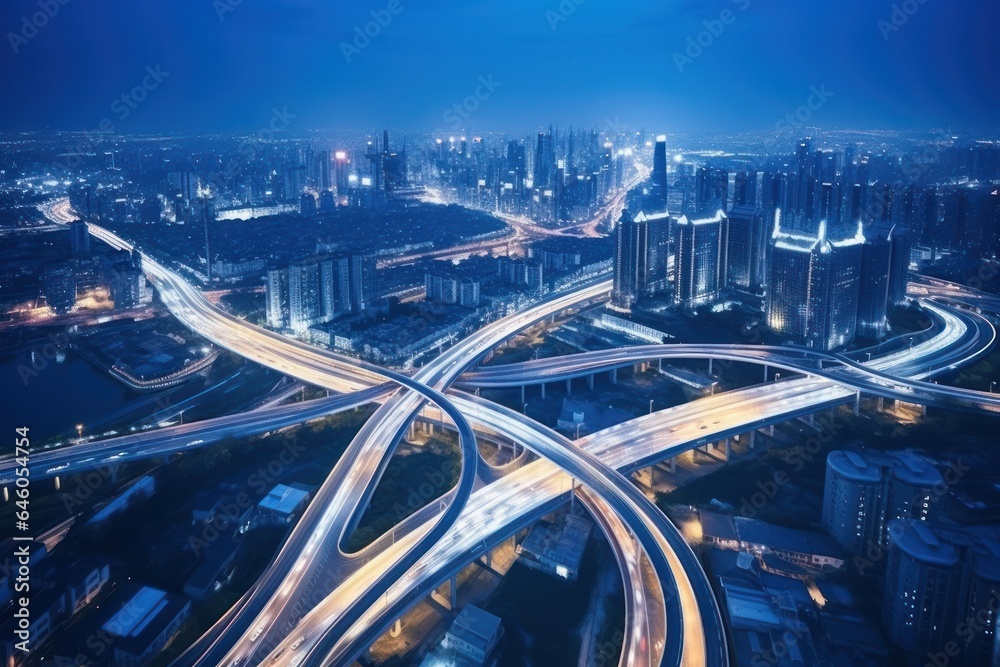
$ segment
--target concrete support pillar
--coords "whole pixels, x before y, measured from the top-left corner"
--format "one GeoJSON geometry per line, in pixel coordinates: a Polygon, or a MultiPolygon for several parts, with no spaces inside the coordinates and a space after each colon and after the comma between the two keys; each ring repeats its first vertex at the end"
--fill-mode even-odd
{"type": "Polygon", "coordinates": [[[572,395],[572,380],[567,378],[566,383],[566,387],[567,395],[570,396],[572,395]]]}
{"type": "Polygon", "coordinates": [[[671,457],[668,461],[669,467],[669,471],[672,473],[676,473],[676,457],[671,457]]]}
{"type": "Polygon", "coordinates": [[[731,441],[729,437],[724,440],[725,457],[728,462],[731,457],[731,441]]]}
{"type": "Polygon", "coordinates": [[[109,469],[110,474],[111,478],[112,484],[117,484],[118,480],[119,466],[117,465],[112,465],[109,469]]]}
{"type": "Polygon", "coordinates": [[[815,414],[811,412],[808,416],[808,424],[811,426],[815,426],[815,414]]]}
{"type": "MultiPolygon", "coordinates": [[[[59,476],[54,477],[54,482],[55,490],[58,491],[61,489],[61,481],[59,476]]],[[[4,490],[5,492],[5,497],[6,495],[6,486],[4,490]]],[[[5,499],[6,501],[6,496],[5,499]]]]}
{"type": "Polygon", "coordinates": [[[749,437],[749,446],[752,450],[755,446],[756,430],[754,430],[750,432],[749,437]]]}
{"type": "Polygon", "coordinates": [[[397,618],[394,625],[390,631],[390,636],[394,638],[398,637],[401,633],[401,619],[397,618]]]}
{"type": "Polygon", "coordinates": [[[594,383],[595,379],[593,374],[587,376],[589,389],[592,390],[594,389],[594,383]]]}
{"type": "Polygon", "coordinates": [[[878,396],[878,411],[880,412],[884,411],[885,407],[884,402],[884,398],[880,396],[879,398],[878,396]]]}
{"type": "Polygon", "coordinates": [[[571,503],[570,508],[570,512],[573,512],[575,509],[575,478],[571,478],[570,489],[570,499],[571,503]]]}
{"type": "Polygon", "coordinates": [[[615,385],[617,384],[618,380],[618,370],[613,368],[610,372],[611,383],[615,385]]]}
{"type": "Polygon", "coordinates": [[[769,369],[767,365],[764,365],[764,382],[767,382],[769,377],[769,369]]]}
{"type": "Polygon", "coordinates": [[[456,610],[457,606],[457,575],[452,575],[449,583],[450,593],[450,606],[452,611],[456,610]]]}
{"type": "Polygon", "coordinates": [[[650,465],[649,474],[649,483],[650,489],[655,489],[655,478],[656,464],[650,465]]]}
{"type": "Polygon", "coordinates": [[[662,359],[659,359],[657,360],[658,364],[658,371],[662,372],[662,359]]]}
{"type": "Polygon", "coordinates": [[[926,417],[928,408],[926,404],[922,404],[921,406],[921,410],[922,416],[926,417]]]}
{"type": "Polygon", "coordinates": [[[713,373],[714,363],[713,365],[714,359],[710,358],[709,357],[708,373],[710,377],[713,373]]]}
{"type": "Polygon", "coordinates": [[[522,385],[521,388],[521,405],[524,405],[526,401],[526,389],[524,385],[522,385]]]}
{"type": "Polygon", "coordinates": [[[769,425],[769,436],[774,437],[775,430],[775,426],[773,423],[769,425]]]}
{"type": "Polygon", "coordinates": [[[543,383],[539,386],[541,386],[541,398],[544,399],[546,398],[546,394],[545,383],[543,383]]]}
{"type": "Polygon", "coordinates": [[[860,392],[857,392],[855,398],[853,410],[855,416],[860,416],[860,400],[861,396],[860,392]]]}

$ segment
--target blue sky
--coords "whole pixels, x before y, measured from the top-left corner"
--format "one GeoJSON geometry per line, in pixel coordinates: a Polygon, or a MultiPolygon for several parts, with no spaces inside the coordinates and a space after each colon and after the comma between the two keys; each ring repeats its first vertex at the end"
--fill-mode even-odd
{"type": "Polygon", "coordinates": [[[984,1],[908,0],[892,25],[893,3],[880,0],[713,0],[709,1],[511,0],[496,1],[390,0],[335,2],[316,0],[149,0],[42,0],[59,9],[35,34],[23,22],[41,11],[39,0],[7,0],[3,3],[0,72],[7,92],[0,129],[93,129],[111,113],[112,102],[141,84],[147,67],[159,65],[169,75],[116,127],[123,131],[253,129],[267,124],[273,108],[286,108],[304,129],[430,129],[444,126],[447,111],[475,96],[482,76],[500,84],[474,101],[466,129],[528,131],[548,123],[604,126],[608,120],[659,131],[767,129],[808,100],[812,86],[823,86],[834,95],[812,114],[811,123],[822,127],[925,128],[993,128],[997,125],[1000,5],[984,1]],[[372,18],[372,11],[391,18],[367,46],[345,57],[344,48],[372,18]],[[679,70],[676,53],[688,58],[689,39],[706,45],[679,70]]]}

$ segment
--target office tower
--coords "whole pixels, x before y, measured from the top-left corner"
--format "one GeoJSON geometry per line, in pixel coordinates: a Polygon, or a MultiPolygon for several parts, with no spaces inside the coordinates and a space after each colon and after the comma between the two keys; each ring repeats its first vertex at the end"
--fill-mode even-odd
{"type": "Polygon", "coordinates": [[[763,210],[759,206],[739,204],[728,213],[728,243],[725,285],[733,289],[744,290],[756,289],[763,285],[766,253],[766,229],[763,210]]]}
{"type": "Polygon", "coordinates": [[[110,295],[116,310],[135,308],[140,305],[145,295],[145,279],[141,266],[141,258],[126,251],[120,251],[114,258],[108,273],[110,295]]]}
{"type": "Polygon", "coordinates": [[[963,667],[977,667],[991,664],[996,640],[997,602],[1000,596],[1000,533],[995,526],[954,527],[927,523],[911,519],[891,522],[888,531],[890,536],[882,610],[883,622],[890,638],[902,649],[924,662],[931,658],[930,664],[953,664],[963,667]],[[943,653],[950,643],[960,649],[949,656],[943,653]]]}
{"type": "Polygon", "coordinates": [[[667,291],[669,285],[670,245],[673,234],[673,218],[665,212],[646,215],[641,212],[634,218],[637,224],[644,223],[647,227],[647,264],[646,293],[653,295],[667,291]]]}
{"type": "Polygon", "coordinates": [[[70,247],[72,259],[84,259],[90,257],[90,237],[88,224],[82,220],[74,220],[69,224],[70,236],[70,247]]]}
{"type": "Polygon", "coordinates": [[[825,486],[822,514],[823,527],[850,553],[861,553],[886,547],[888,543],[888,523],[893,520],[910,519],[927,520],[930,514],[929,499],[944,483],[941,473],[927,461],[909,452],[859,452],[833,451],[827,456],[825,486]]]}
{"type": "Polygon", "coordinates": [[[284,200],[290,202],[297,202],[306,185],[306,167],[303,165],[289,165],[285,167],[282,194],[284,200]]]}
{"type": "Polygon", "coordinates": [[[372,308],[377,294],[376,256],[370,255],[351,255],[350,260],[350,283],[351,293],[350,300],[352,312],[362,312],[372,308]]]}
{"type": "Polygon", "coordinates": [[[479,281],[467,278],[461,281],[459,288],[459,305],[464,308],[469,308],[473,309],[479,307],[481,302],[480,288],[481,286],[479,281]]]}
{"type": "Polygon", "coordinates": [[[301,216],[311,216],[316,214],[317,210],[317,205],[315,196],[311,192],[306,192],[301,195],[299,199],[299,211],[301,216]]]}
{"type": "Polygon", "coordinates": [[[707,166],[699,168],[696,174],[696,197],[695,204],[696,212],[701,213],[709,210],[713,211],[726,208],[730,197],[730,176],[728,170],[707,166]]]}
{"type": "Polygon", "coordinates": [[[901,225],[895,225],[889,234],[889,240],[891,247],[890,264],[888,284],[888,300],[890,304],[901,306],[906,304],[907,300],[906,295],[908,286],[910,270],[912,238],[909,228],[901,225]]]}
{"type": "Polygon", "coordinates": [[[856,237],[831,241],[827,235],[827,222],[822,220],[816,237],[799,231],[787,232],[781,230],[781,215],[779,210],[772,239],[767,302],[767,318],[769,326],[774,332],[798,343],[824,350],[829,350],[847,345],[855,338],[860,282],[861,253],[865,239],[859,223],[856,237]]]}
{"type": "Polygon", "coordinates": [[[309,181],[311,186],[318,190],[325,190],[331,188],[331,174],[330,167],[331,159],[330,152],[325,150],[316,151],[314,152],[310,148],[309,171],[309,181]]]}
{"type": "Polygon", "coordinates": [[[289,326],[294,333],[301,333],[320,321],[321,313],[320,278],[319,264],[313,260],[299,260],[290,265],[288,271],[289,299],[289,326]]]}
{"type": "Polygon", "coordinates": [[[678,307],[689,309],[710,303],[718,298],[722,281],[727,273],[728,231],[728,220],[724,212],[720,210],[713,216],[694,219],[684,216],[678,219],[675,227],[677,242],[674,283],[674,302],[678,307]]]}
{"type": "Polygon", "coordinates": [[[555,156],[552,132],[550,127],[549,134],[539,133],[537,138],[536,151],[533,166],[533,187],[536,189],[550,187],[552,183],[553,171],[555,167],[555,156]]]}
{"type": "Polygon", "coordinates": [[[75,306],[76,298],[76,279],[74,267],[68,263],[63,263],[46,267],[44,274],[44,281],[45,295],[48,306],[57,314],[64,314],[68,312],[75,306]]]}
{"type": "Polygon", "coordinates": [[[649,207],[655,212],[665,212],[667,208],[667,191],[668,185],[666,143],[666,135],[659,135],[654,146],[653,167],[650,183],[649,207]]]}
{"type": "Polygon", "coordinates": [[[891,267],[891,228],[878,228],[872,228],[865,234],[866,240],[862,248],[861,275],[858,304],[857,335],[879,341],[887,332],[887,311],[889,299],[889,279],[891,267]]]}
{"type": "Polygon", "coordinates": [[[336,151],[334,155],[335,165],[335,183],[338,196],[346,196],[348,189],[348,182],[350,163],[346,151],[336,151]]]}
{"type": "Polygon", "coordinates": [[[289,325],[289,273],[287,268],[268,269],[266,281],[266,320],[269,327],[273,329],[286,329],[289,325]]]}
{"type": "Polygon", "coordinates": [[[648,226],[644,221],[636,222],[628,211],[624,209],[618,222],[615,233],[615,243],[613,291],[609,307],[620,312],[630,312],[640,296],[646,291],[648,282],[648,226]]]}

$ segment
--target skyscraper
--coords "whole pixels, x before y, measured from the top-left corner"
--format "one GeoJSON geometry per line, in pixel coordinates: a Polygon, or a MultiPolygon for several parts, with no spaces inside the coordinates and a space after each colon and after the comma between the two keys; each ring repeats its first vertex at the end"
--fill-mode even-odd
{"type": "Polygon", "coordinates": [[[866,235],[866,240],[862,248],[861,275],[859,294],[857,326],[857,335],[877,340],[885,335],[887,328],[887,310],[889,295],[889,280],[891,261],[891,252],[890,229],[869,229],[866,235]]]}
{"type": "Polygon", "coordinates": [[[845,346],[855,338],[860,282],[862,247],[865,240],[860,224],[855,237],[833,241],[828,238],[826,221],[820,222],[818,234],[814,236],[801,232],[786,232],[781,230],[781,211],[776,214],[771,254],[767,301],[767,318],[769,326],[773,331],[798,343],[824,350],[845,346]]]}
{"type": "Polygon", "coordinates": [[[654,146],[653,167],[650,182],[650,188],[649,207],[655,212],[662,212],[667,210],[667,191],[668,185],[666,143],[666,135],[659,135],[654,146]]]}
{"type": "Polygon", "coordinates": [[[319,264],[314,260],[299,260],[291,264],[288,271],[289,297],[289,325],[293,332],[300,333],[319,322],[321,317],[320,277],[319,264]]]}
{"type": "Polygon", "coordinates": [[[90,243],[89,226],[84,220],[74,220],[69,224],[70,236],[70,244],[71,256],[75,259],[81,259],[89,257],[90,253],[90,243]]]}
{"type": "Polygon", "coordinates": [[[376,259],[375,255],[368,254],[364,255],[353,255],[350,259],[351,312],[362,312],[372,308],[377,294],[377,286],[376,259]]]}
{"type": "Polygon", "coordinates": [[[710,303],[718,298],[722,281],[726,274],[728,243],[728,219],[721,209],[713,216],[694,219],[684,216],[678,219],[676,225],[677,247],[675,260],[674,301],[678,307],[689,309],[710,303]]]}
{"type": "Polygon", "coordinates": [[[891,247],[891,252],[888,285],[888,297],[889,303],[899,306],[906,304],[906,294],[909,280],[912,238],[909,228],[901,225],[895,225],[888,236],[891,247]]]}
{"type": "Polygon", "coordinates": [[[74,307],[76,300],[76,278],[73,266],[69,263],[63,263],[46,267],[44,274],[44,284],[46,301],[49,307],[58,314],[68,313],[74,307]]]}
{"type": "Polygon", "coordinates": [[[288,268],[268,269],[266,283],[266,318],[268,326],[274,329],[283,329],[289,326],[288,275],[288,268]]]}
{"type": "Polygon", "coordinates": [[[614,275],[612,297],[609,305],[613,309],[622,312],[630,312],[640,296],[647,289],[648,271],[648,227],[644,221],[636,222],[628,211],[624,209],[618,222],[615,233],[614,275]]]}
{"type": "Polygon", "coordinates": [[[728,221],[728,246],[725,284],[729,287],[742,290],[756,289],[763,284],[765,267],[767,230],[764,221],[763,211],[759,206],[751,205],[736,205],[727,215],[728,221]]]}

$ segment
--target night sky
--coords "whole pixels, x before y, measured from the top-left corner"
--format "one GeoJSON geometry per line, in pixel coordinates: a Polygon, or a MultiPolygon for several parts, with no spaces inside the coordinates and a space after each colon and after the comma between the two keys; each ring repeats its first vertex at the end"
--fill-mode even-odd
{"type": "Polygon", "coordinates": [[[41,0],[59,9],[34,36],[21,19],[41,11],[39,0],[4,0],[0,65],[5,92],[0,129],[95,129],[108,117],[121,132],[251,130],[267,125],[274,108],[287,109],[301,129],[448,129],[529,131],[546,124],[642,128],[662,131],[771,129],[779,119],[808,102],[814,85],[833,94],[810,115],[809,124],[824,127],[993,129],[997,125],[1000,4],[994,1],[908,0],[892,24],[893,3],[881,0],[648,0],[625,2],[605,0],[461,0],[170,0],[41,0]],[[125,116],[114,100],[143,82],[148,66],[168,74],[125,116]],[[366,47],[354,52],[355,27],[373,21],[372,11],[391,18],[366,47]],[[703,33],[701,54],[688,46],[706,29],[705,20],[720,34],[703,33]],[[463,118],[454,110],[469,99],[463,118]]]}

